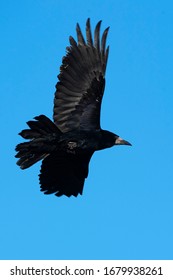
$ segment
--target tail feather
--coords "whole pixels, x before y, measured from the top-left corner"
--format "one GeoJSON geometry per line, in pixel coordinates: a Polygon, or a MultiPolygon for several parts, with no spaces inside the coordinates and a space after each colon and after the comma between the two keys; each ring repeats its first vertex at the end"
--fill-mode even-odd
{"type": "Polygon", "coordinates": [[[21,136],[25,139],[29,139],[38,138],[40,136],[40,132],[34,131],[29,129],[25,129],[23,130],[18,134],[21,136]]]}
{"type": "Polygon", "coordinates": [[[55,133],[59,132],[60,134],[60,130],[57,127],[50,119],[43,115],[41,115],[34,118],[37,121],[28,121],[27,124],[30,128],[31,129],[26,129],[21,131],[19,134],[21,136],[26,139],[32,139],[40,137],[49,133],[55,133]]]}
{"type": "Polygon", "coordinates": [[[25,139],[29,139],[30,141],[18,144],[15,149],[17,153],[15,157],[20,159],[16,162],[21,168],[22,169],[26,169],[40,160],[44,159],[44,158],[56,147],[52,145],[52,141],[50,140],[53,140],[61,134],[61,132],[57,127],[50,119],[43,115],[41,115],[34,118],[37,121],[31,121],[27,122],[28,125],[30,129],[26,129],[21,131],[19,134],[21,136],[25,139]]]}
{"type": "Polygon", "coordinates": [[[17,162],[17,165],[19,165],[21,169],[25,169],[28,168],[37,162],[41,160],[47,156],[47,154],[36,154],[26,153],[25,155],[20,158],[17,162]]]}

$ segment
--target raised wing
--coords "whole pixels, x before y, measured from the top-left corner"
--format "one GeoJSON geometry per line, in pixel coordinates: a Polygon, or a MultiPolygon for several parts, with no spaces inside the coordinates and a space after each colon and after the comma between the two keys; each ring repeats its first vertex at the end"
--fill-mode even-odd
{"type": "Polygon", "coordinates": [[[67,53],[65,57],[63,57],[62,64],[60,68],[60,74],[58,75],[59,81],[56,86],[56,89],[54,101],[54,122],[63,133],[71,130],[78,129],[91,130],[100,128],[100,115],[101,103],[104,91],[105,83],[105,73],[109,49],[109,47],[106,48],[106,40],[109,27],[105,30],[100,41],[100,32],[101,20],[97,24],[94,33],[94,42],[93,42],[90,25],[90,20],[88,19],[86,23],[86,42],[82,34],[79,24],[78,23],[76,28],[78,41],[77,43],[71,36],[69,39],[71,45],[67,49],[67,53]]]}

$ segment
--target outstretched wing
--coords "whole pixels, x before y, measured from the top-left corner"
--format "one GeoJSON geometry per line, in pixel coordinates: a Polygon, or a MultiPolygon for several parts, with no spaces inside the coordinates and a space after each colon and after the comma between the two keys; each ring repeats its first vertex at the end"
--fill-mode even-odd
{"type": "Polygon", "coordinates": [[[97,24],[94,33],[94,42],[93,42],[90,25],[90,20],[88,19],[86,23],[86,42],[82,34],[79,24],[78,23],[76,28],[78,41],[77,43],[71,36],[69,39],[71,45],[67,49],[67,53],[65,57],[63,57],[62,64],[60,68],[60,74],[58,75],[59,81],[56,86],[56,89],[54,101],[54,122],[63,133],[74,129],[83,129],[87,130],[98,129],[100,128],[100,115],[101,103],[104,91],[105,83],[105,73],[108,55],[109,47],[106,48],[106,40],[109,27],[105,30],[100,41],[100,32],[101,20],[97,24]]]}
{"type": "Polygon", "coordinates": [[[59,151],[51,154],[44,159],[41,166],[40,176],[39,174],[40,180],[41,190],[46,194],[50,194],[55,193],[56,196],[60,196],[65,195],[69,197],[72,195],[76,197],[79,193],[82,194],[84,182],[86,177],[88,176],[88,168],[89,162],[93,153],[85,153],[78,155],[61,151],[59,151]]]}

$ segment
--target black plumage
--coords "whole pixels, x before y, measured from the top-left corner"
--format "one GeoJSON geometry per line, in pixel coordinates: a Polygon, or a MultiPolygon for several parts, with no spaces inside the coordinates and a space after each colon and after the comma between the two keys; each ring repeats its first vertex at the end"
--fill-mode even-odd
{"type": "Polygon", "coordinates": [[[58,196],[64,195],[68,196],[82,194],[84,182],[88,175],[88,168],[89,162],[94,152],[103,149],[111,147],[114,145],[132,145],[114,133],[101,129],[100,124],[100,116],[101,104],[105,86],[105,74],[109,50],[109,47],[106,48],[106,40],[109,28],[105,29],[100,40],[100,32],[101,20],[97,23],[94,33],[94,39],[92,36],[89,18],[86,23],[86,41],[84,38],[79,25],[76,26],[77,38],[77,43],[72,36],[69,37],[70,45],[67,49],[67,53],[63,58],[58,77],[59,81],[56,85],[56,89],[54,101],[54,106],[53,123],[50,119],[43,115],[36,117],[34,121],[27,122],[29,129],[22,130],[19,134],[25,139],[30,141],[16,145],[16,157],[20,159],[16,162],[22,169],[26,169],[38,161],[42,160],[41,170],[39,175],[41,190],[46,194],[54,193],[58,196]]]}

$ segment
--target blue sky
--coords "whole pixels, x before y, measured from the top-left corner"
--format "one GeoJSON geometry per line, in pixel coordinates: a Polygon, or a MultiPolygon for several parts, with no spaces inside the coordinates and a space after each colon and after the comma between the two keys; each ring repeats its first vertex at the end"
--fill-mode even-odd
{"type": "Polygon", "coordinates": [[[147,0],[143,1],[128,0],[84,1],[79,0],[69,1],[47,0],[13,1],[7,0],[0,3],[1,60],[0,73],[1,102],[0,107],[1,129],[1,175],[0,182],[1,188],[0,205],[1,209],[0,228],[0,259],[173,259],[173,137],[173,54],[173,5],[172,1],[147,0]],[[89,176],[85,184],[83,196],[76,198],[45,196],[40,192],[38,178],[40,163],[23,172],[16,164],[14,148],[22,139],[17,134],[26,127],[26,122],[39,114],[45,114],[52,119],[53,98],[62,57],[65,53],[69,35],[76,37],[75,30],[76,22],[79,22],[83,32],[87,17],[91,18],[92,27],[102,18],[102,29],[110,26],[108,41],[110,52],[106,76],[106,87],[102,110],[101,122],[103,128],[114,132],[132,143],[132,147],[116,147],[96,153],[91,160],[89,176]]]}

